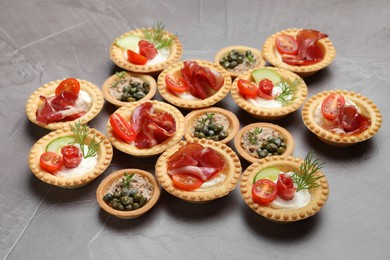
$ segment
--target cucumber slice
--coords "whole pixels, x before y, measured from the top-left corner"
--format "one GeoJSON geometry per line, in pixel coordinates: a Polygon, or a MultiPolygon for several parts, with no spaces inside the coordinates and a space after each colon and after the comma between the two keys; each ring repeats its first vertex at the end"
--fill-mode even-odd
{"type": "Polygon", "coordinates": [[[133,35],[129,35],[119,38],[115,43],[116,45],[122,49],[126,50],[129,49],[133,51],[137,51],[138,47],[138,43],[141,39],[138,37],[133,35]]]}
{"type": "Polygon", "coordinates": [[[75,138],[72,136],[64,136],[55,139],[49,143],[46,147],[46,151],[54,152],[60,154],[61,154],[61,148],[72,143],[74,143],[75,138]]]}
{"type": "Polygon", "coordinates": [[[277,168],[273,166],[270,166],[259,171],[255,176],[253,182],[254,183],[261,179],[268,179],[274,182],[276,182],[278,178],[279,172],[280,174],[280,169],[277,168]]]}
{"type": "Polygon", "coordinates": [[[257,85],[260,81],[264,79],[268,79],[272,81],[274,85],[275,85],[281,81],[282,79],[281,75],[270,69],[263,68],[255,70],[251,73],[251,74],[257,85]]]}

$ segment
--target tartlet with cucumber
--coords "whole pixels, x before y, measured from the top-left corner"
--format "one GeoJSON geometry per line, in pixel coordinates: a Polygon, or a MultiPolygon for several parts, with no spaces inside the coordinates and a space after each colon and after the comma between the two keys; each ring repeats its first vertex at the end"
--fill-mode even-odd
{"type": "Polygon", "coordinates": [[[100,132],[81,123],[81,121],[77,121],[69,126],[52,132],[46,135],[37,141],[30,150],[28,160],[29,166],[34,175],[41,180],[49,184],[65,188],[75,188],[83,186],[89,183],[105,171],[112,159],[113,151],[111,144],[107,138],[100,132]]]}
{"type": "Polygon", "coordinates": [[[265,67],[263,68],[253,70],[246,74],[238,77],[234,81],[231,90],[231,94],[236,104],[252,116],[265,121],[272,121],[280,119],[297,110],[304,102],[308,94],[308,90],[306,84],[299,76],[292,72],[283,69],[271,67],[265,67]]]}
{"type": "Polygon", "coordinates": [[[110,50],[110,58],[116,65],[128,71],[142,73],[158,73],[170,65],[180,60],[182,53],[182,45],[177,36],[165,30],[164,26],[161,22],[157,22],[151,27],[133,30],[125,33],[116,38],[112,44],[110,50]]]}

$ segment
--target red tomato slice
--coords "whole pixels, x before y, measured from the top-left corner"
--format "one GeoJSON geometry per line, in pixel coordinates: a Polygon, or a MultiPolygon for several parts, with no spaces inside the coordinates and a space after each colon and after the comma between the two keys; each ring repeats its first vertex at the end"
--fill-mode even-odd
{"type": "Polygon", "coordinates": [[[177,173],[173,175],[172,176],[172,180],[174,185],[179,188],[185,190],[194,190],[200,187],[203,183],[203,181],[198,177],[193,175],[187,174],[177,173]]]}
{"type": "Polygon", "coordinates": [[[266,179],[260,179],[253,185],[252,190],[252,195],[254,202],[262,204],[267,204],[271,202],[276,198],[277,194],[277,189],[276,185],[273,181],[266,179]]]}
{"type": "Polygon", "coordinates": [[[120,137],[124,141],[128,143],[132,142],[135,138],[136,135],[131,126],[121,115],[115,113],[110,116],[110,123],[113,128],[114,133],[120,137]]]}
{"type": "Polygon", "coordinates": [[[146,40],[142,40],[138,42],[139,50],[139,51],[141,55],[146,57],[148,60],[152,59],[156,56],[158,52],[153,44],[146,40]]]}
{"type": "Polygon", "coordinates": [[[250,81],[242,79],[239,79],[237,83],[238,88],[240,93],[241,94],[247,98],[255,98],[257,95],[258,89],[256,85],[250,81]]]}
{"type": "Polygon", "coordinates": [[[55,91],[55,95],[59,95],[64,92],[69,92],[77,96],[80,90],[80,84],[78,80],[74,78],[68,78],[64,80],[58,85],[58,86],[55,91]]]}
{"type": "Polygon", "coordinates": [[[40,167],[44,170],[50,173],[53,173],[59,170],[63,165],[63,160],[62,156],[56,153],[52,152],[44,152],[40,157],[40,167]]]}
{"type": "Polygon", "coordinates": [[[182,77],[178,77],[171,74],[167,74],[165,78],[165,81],[167,86],[169,90],[176,92],[184,92],[188,90],[188,86],[187,84],[182,77]]]}
{"type": "Polygon", "coordinates": [[[338,94],[334,93],[333,93],[326,97],[322,103],[321,109],[324,117],[330,120],[332,120],[338,116],[340,112],[340,110],[344,107],[345,103],[345,101],[344,97],[338,94]]]}
{"type": "Polygon", "coordinates": [[[291,177],[285,174],[279,174],[279,177],[277,183],[277,195],[283,199],[286,200],[291,200],[294,196],[295,192],[296,188],[295,190],[293,181],[291,177]]]}
{"type": "Polygon", "coordinates": [[[259,82],[259,87],[257,93],[258,96],[263,98],[266,99],[271,100],[273,99],[272,92],[274,85],[272,81],[268,79],[264,79],[259,82]]]}
{"type": "Polygon", "coordinates": [[[276,37],[275,44],[277,49],[279,53],[283,54],[294,55],[298,53],[298,44],[296,40],[293,36],[284,34],[276,37]]]}
{"type": "Polygon", "coordinates": [[[148,59],[144,56],[137,53],[128,49],[127,52],[128,57],[128,61],[133,64],[140,65],[145,65],[148,59]]]}
{"type": "Polygon", "coordinates": [[[81,163],[82,159],[82,155],[78,147],[77,147],[73,145],[68,145],[61,148],[61,152],[63,157],[64,165],[67,168],[74,168],[78,166],[81,163]]]}

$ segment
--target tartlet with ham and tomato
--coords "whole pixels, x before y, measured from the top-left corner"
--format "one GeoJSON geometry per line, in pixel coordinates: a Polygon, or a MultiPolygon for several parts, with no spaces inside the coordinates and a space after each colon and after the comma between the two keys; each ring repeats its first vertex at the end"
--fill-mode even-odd
{"type": "Polygon", "coordinates": [[[84,124],[96,117],[103,107],[104,101],[103,94],[97,86],[88,81],[72,78],[66,78],[68,79],[53,81],[48,83],[37,89],[29,98],[26,105],[26,114],[30,121],[37,125],[51,130],[60,129],[70,125],[69,124],[80,120],[84,124]]]}
{"type": "Polygon", "coordinates": [[[169,104],[154,100],[150,101],[135,102],[121,107],[111,115],[107,123],[107,136],[114,147],[123,152],[138,157],[146,157],[158,155],[176,144],[182,139],[185,130],[184,117],[178,109],[169,104]]]}
{"type": "Polygon", "coordinates": [[[297,110],[304,102],[308,94],[308,90],[304,81],[296,74],[290,71],[281,68],[269,67],[265,67],[263,68],[255,69],[244,75],[237,77],[232,84],[231,93],[233,99],[235,103],[253,117],[266,121],[274,121],[280,119],[297,110]]]}
{"type": "Polygon", "coordinates": [[[336,55],[336,51],[327,34],[321,32],[316,30],[306,29],[294,29],[287,29],[276,33],[268,38],[264,43],[262,51],[265,59],[274,66],[286,69],[296,73],[302,77],[309,76],[326,67],[332,63],[336,55]]]}
{"type": "Polygon", "coordinates": [[[157,180],[166,191],[183,200],[192,203],[204,203],[225,196],[236,187],[240,178],[242,169],[239,158],[231,148],[224,144],[210,140],[202,139],[195,139],[188,141],[181,141],[180,143],[164,152],[157,160],[155,171],[157,180]]]}
{"type": "Polygon", "coordinates": [[[170,66],[160,73],[157,82],[158,91],[165,100],[178,107],[189,109],[195,109],[209,107],[222,100],[228,93],[231,87],[231,77],[222,67],[212,62],[203,60],[190,60],[176,63],[170,66]]]}
{"type": "Polygon", "coordinates": [[[116,38],[112,44],[110,50],[110,59],[118,66],[129,71],[141,73],[158,73],[170,65],[179,61],[182,55],[182,45],[177,36],[165,30],[163,25],[161,23],[157,23],[152,27],[133,30],[125,33],[116,38]]]}
{"type": "Polygon", "coordinates": [[[379,110],[375,104],[366,97],[353,91],[339,90],[331,90],[318,93],[309,99],[302,108],[302,117],[304,122],[308,129],[316,135],[322,141],[332,146],[343,147],[352,145],[364,141],[373,137],[378,132],[382,122],[382,118],[379,110]]]}

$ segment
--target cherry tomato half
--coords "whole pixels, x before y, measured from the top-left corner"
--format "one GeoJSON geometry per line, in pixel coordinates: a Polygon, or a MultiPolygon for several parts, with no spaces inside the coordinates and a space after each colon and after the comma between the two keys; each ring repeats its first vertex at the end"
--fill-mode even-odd
{"type": "Polygon", "coordinates": [[[263,98],[265,99],[269,99],[269,100],[273,99],[272,92],[274,85],[272,81],[268,79],[264,79],[259,82],[259,87],[257,93],[258,96],[263,98]]]}
{"type": "Polygon", "coordinates": [[[110,116],[110,123],[113,128],[114,133],[120,137],[124,141],[128,143],[132,142],[135,139],[136,135],[129,122],[128,122],[120,115],[116,113],[115,113],[110,116]]]}
{"type": "Polygon", "coordinates": [[[277,194],[277,189],[276,184],[272,181],[268,179],[260,179],[253,185],[252,190],[252,195],[254,202],[262,204],[267,204],[271,202],[276,198],[277,194]]]}
{"type": "Polygon", "coordinates": [[[40,167],[44,170],[48,172],[53,173],[59,170],[63,165],[63,160],[62,156],[56,153],[52,152],[44,152],[40,157],[40,167]]]}
{"type": "Polygon", "coordinates": [[[172,175],[172,180],[174,185],[179,188],[185,190],[193,190],[199,188],[203,183],[203,181],[198,177],[193,175],[181,173],[177,173],[177,174],[172,175]]]}
{"type": "Polygon", "coordinates": [[[296,40],[293,36],[289,35],[282,34],[282,35],[277,36],[275,42],[276,47],[279,53],[283,54],[294,55],[298,53],[298,44],[296,40]]]}
{"type": "Polygon", "coordinates": [[[58,85],[58,86],[55,91],[55,95],[59,95],[64,92],[69,92],[77,96],[80,90],[80,84],[78,80],[74,78],[68,78],[64,80],[58,85]]]}
{"type": "Polygon", "coordinates": [[[133,51],[128,49],[127,51],[128,59],[129,62],[136,65],[145,65],[148,59],[144,56],[137,53],[133,51]]]}
{"type": "Polygon", "coordinates": [[[237,84],[240,94],[248,98],[253,98],[257,96],[257,89],[258,89],[256,85],[250,81],[242,79],[239,79],[237,84]]]}
{"type": "Polygon", "coordinates": [[[64,166],[67,168],[74,168],[78,166],[81,163],[82,159],[82,155],[78,147],[77,147],[73,145],[68,145],[61,148],[61,152],[63,157],[64,166]]]}
{"type": "Polygon", "coordinates": [[[140,54],[145,57],[149,60],[154,58],[157,54],[158,53],[154,45],[148,41],[144,40],[142,40],[138,42],[139,50],[140,54]]]}
{"type": "Polygon", "coordinates": [[[344,106],[345,104],[345,100],[343,96],[335,93],[333,93],[326,97],[322,103],[321,108],[322,113],[324,117],[330,120],[332,120],[337,116],[339,115],[340,111],[344,106]]]}
{"type": "Polygon", "coordinates": [[[169,90],[176,92],[183,92],[187,91],[189,87],[188,86],[184,79],[182,77],[178,77],[171,74],[167,74],[165,78],[165,81],[167,86],[169,90]]]}

